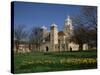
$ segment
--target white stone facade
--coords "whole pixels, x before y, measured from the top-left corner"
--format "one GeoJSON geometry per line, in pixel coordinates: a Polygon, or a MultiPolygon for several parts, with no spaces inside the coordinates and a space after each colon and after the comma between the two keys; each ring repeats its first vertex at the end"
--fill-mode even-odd
{"type": "MultiPolygon", "coordinates": [[[[67,19],[65,19],[64,27],[63,31],[59,31],[58,33],[58,29],[57,26],[54,22],[51,26],[51,29],[49,33],[50,35],[50,41],[46,42],[47,41],[43,42],[46,44],[42,44],[41,49],[40,47],[41,51],[46,52],[51,52],[56,51],[54,52],[59,51],[72,51],[70,50],[74,51],[78,51],[79,49],[79,45],[75,43],[72,41],[70,41],[70,38],[72,34],[73,36],[73,32],[74,28],[72,24],[72,19],[71,21],[70,17],[69,15],[67,19]]],[[[86,44],[83,45],[83,50],[88,50],[88,45],[86,44]]]]}

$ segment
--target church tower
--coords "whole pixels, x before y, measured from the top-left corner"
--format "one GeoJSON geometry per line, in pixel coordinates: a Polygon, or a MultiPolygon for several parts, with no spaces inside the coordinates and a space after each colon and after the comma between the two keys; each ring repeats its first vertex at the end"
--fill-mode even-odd
{"type": "Polygon", "coordinates": [[[57,51],[58,49],[56,48],[58,48],[57,44],[58,46],[58,31],[57,26],[54,22],[51,26],[50,38],[51,48],[52,51],[57,51]]]}
{"type": "Polygon", "coordinates": [[[43,26],[41,27],[42,31],[42,35],[43,41],[41,42],[45,43],[46,42],[45,37],[47,36],[48,30],[47,32],[47,27],[43,26]]]}
{"type": "Polygon", "coordinates": [[[72,21],[70,17],[71,16],[67,16],[67,18],[65,19],[63,32],[65,33],[66,37],[65,41],[66,39],[66,44],[65,47],[66,45],[66,50],[69,50],[69,44],[71,41],[71,37],[73,34],[73,30],[72,21]]]}
{"type": "Polygon", "coordinates": [[[73,30],[72,21],[69,15],[65,20],[64,27],[64,31],[63,29],[64,33],[68,36],[71,36],[73,34],[73,30]]]}

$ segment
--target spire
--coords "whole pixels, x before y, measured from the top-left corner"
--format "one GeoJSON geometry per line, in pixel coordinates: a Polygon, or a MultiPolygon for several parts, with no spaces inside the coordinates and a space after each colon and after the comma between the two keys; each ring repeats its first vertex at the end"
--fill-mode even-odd
{"type": "Polygon", "coordinates": [[[65,21],[67,21],[71,20],[69,15],[67,15],[65,19],[65,21]]]}
{"type": "Polygon", "coordinates": [[[72,21],[69,15],[67,17],[67,22],[71,22],[72,21]]]}
{"type": "Polygon", "coordinates": [[[68,18],[70,18],[69,14],[67,17],[68,18]]]}
{"type": "Polygon", "coordinates": [[[64,27],[64,32],[68,32],[68,30],[73,30],[72,21],[69,15],[68,14],[65,20],[64,27]]]}

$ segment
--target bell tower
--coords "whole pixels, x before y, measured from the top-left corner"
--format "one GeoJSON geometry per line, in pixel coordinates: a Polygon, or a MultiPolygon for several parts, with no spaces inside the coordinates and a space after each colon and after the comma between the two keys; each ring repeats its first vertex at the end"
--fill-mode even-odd
{"type": "Polygon", "coordinates": [[[64,30],[63,30],[65,34],[69,35],[70,37],[73,33],[73,30],[72,21],[70,17],[71,16],[67,16],[66,20],[65,18],[64,26],[64,30]]]}
{"type": "Polygon", "coordinates": [[[51,26],[50,39],[51,46],[51,50],[56,51],[57,50],[56,46],[57,48],[58,40],[58,31],[57,26],[54,22],[51,26]]]}

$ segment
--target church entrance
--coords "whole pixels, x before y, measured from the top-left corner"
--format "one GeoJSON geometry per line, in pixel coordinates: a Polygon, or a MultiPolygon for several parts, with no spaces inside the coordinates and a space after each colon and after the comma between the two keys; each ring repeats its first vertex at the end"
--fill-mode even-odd
{"type": "Polygon", "coordinates": [[[70,47],[70,51],[72,51],[72,47],[70,47]]]}
{"type": "Polygon", "coordinates": [[[47,45],[46,47],[46,52],[48,52],[48,48],[49,49],[47,45]]]}

